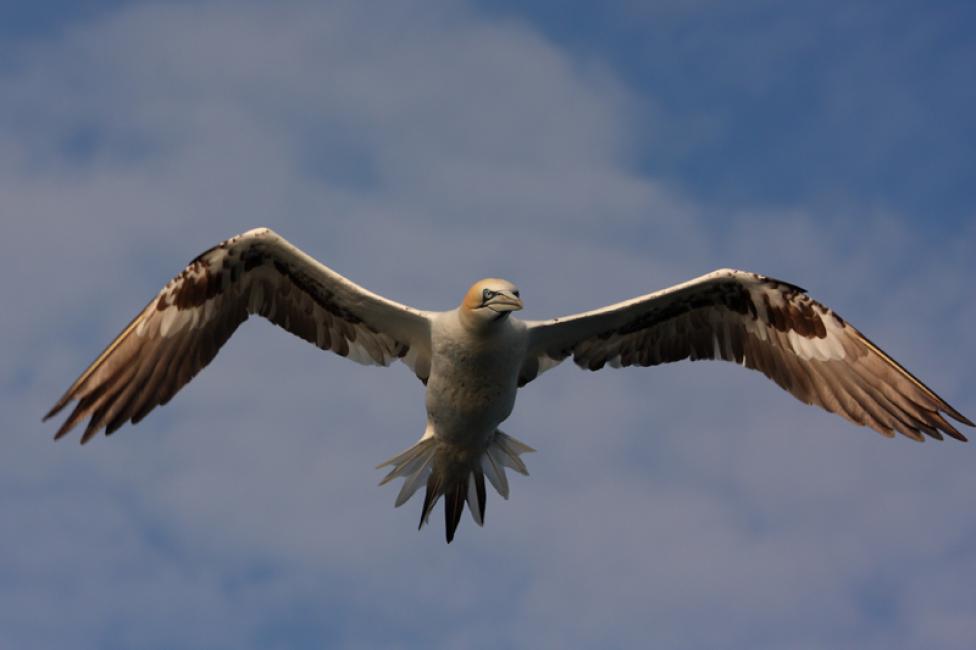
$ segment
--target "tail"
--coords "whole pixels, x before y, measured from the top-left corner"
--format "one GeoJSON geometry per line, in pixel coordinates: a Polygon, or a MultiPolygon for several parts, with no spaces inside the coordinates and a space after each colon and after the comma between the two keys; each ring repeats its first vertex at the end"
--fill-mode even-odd
{"type": "Polygon", "coordinates": [[[479,526],[483,526],[486,501],[485,476],[503,498],[508,499],[509,487],[504,468],[508,468],[527,476],[529,472],[519,456],[534,449],[500,431],[496,431],[482,452],[470,452],[458,449],[431,436],[423,438],[416,444],[377,467],[394,466],[381,482],[380,486],[398,477],[405,477],[404,482],[395,502],[395,507],[401,506],[425,483],[426,489],[419,527],[428,522],[429,516],[441,495],[445,496],[445,522],[447,543],[452,541],[466,502],[474,520],[479,526]]]}

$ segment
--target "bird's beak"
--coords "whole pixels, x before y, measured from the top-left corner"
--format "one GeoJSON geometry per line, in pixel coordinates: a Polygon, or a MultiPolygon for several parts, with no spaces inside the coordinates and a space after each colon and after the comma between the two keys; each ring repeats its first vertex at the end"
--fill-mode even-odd
{"type": "Polygon", "coordinates": [[[523,304],[519,297],[508,291],[502,291],[497,293],[495,297],[486,305],[495,312],[504,313],[523,309],[523,304]]]}

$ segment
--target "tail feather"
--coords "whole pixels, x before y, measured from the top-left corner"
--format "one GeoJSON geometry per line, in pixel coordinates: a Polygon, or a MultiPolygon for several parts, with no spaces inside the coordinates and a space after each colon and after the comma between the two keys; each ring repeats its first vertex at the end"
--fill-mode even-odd
{"type": "Polygon", "coordinates": [[[485,488],[484,475],[480,468],[477,468],[469,474],[469,482],[466,497],[469,510],[475,522],[480,526],[484,526],[484,515],[486,503],[486,492],[485,488]]]}
{"type": "Polygon", "coordinates": [[[429,460],[428,456],[434,453],[436,441],[432,438],[424,438],[411,447],[376,466],[376,470],[392,465],[393,469],[381,480],[380,485],[384,485],[394,478],[415,472],[420,467],[415,467],[418,461],[429,460]]]}
{"type": "Polygon", "coordinates": [[[431,474],[427,480],[427,486],[419,524],[418,525],[418,530],[429,520],[429,516],[439,498],[443,492],[442,485],[442,481],[439,475],[431,474]]]}
{"type": "Polygon", "coordinates": [[[502,465],[510,468],[523,475],[528,476],[528,471],[524,463],[519,457],[520,454],[525,453],[534,452],[534,449],[500,431],[497,430],[493,445],[489,447],[489,450],[498,450],[498,459],[502,465]]]}
{"type": "Polygon", "coordinates": [[[437,448],[435,440],[431,437],[422,439],[410,448],[377,466],[377,469],[392,465],[393,469],[381,480],[380,485],[383,485],[398,477],[407,477],[395,501],[395,507],[398,507],[410,499],[413,495],[425,482],[430,477],[437,448]]]}
{"type": "Polygon", "coordinates": [[[392,470],[380,481],[382,485],[398,477],[406,478],[394,505],[398,507],[407,501],[422,485],[427,486],[418,529],[428,522],[430,514],[441,496],[445,496],[445,530],[448,544],[453,540],[466,502],[473,519],[479,526],[483,526],[486,503],[485,476],[503,498],[508,499],[509,487],[504,467],[509,468],[524,475],[529,474],[519,455],[535,450],[500,431],[496,431],[485,450],[481,453],[464,451],[459,453],[457,449],[431,436],[424,437],[418,443],[377,467],[393,465],[392,470]]]}
{"type": "Polygon", "coordinates": [[[395,502],[395,507],[399,507],[408,501],[425,482],[430,476],[431,469],[429,464],[411,473],[404,482],[399,492],[395,502]]]}
{"type": "Polygon", "coordinates": [[[461,480],[455,482],[445,493],[445,528],[447,544],[453,540],[456,529],[459,523],[464,509],[465,499],[469,481],[467,480],[461,480]]]}
{"type": "Polygon", "coordinates": [[[503,464],[495,458],[495,453],[490,447],[483,455],[481,459],[481,465],[484,473],[500,496],[507,500],[509,497],[509,487],[503,464]]]}

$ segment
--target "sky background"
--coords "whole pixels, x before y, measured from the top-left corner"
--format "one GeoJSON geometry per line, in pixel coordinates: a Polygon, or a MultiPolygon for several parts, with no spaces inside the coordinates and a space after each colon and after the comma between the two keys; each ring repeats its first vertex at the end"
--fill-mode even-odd
{"type": "Polygon", "coordinates": [[[255,320],[243,326],[214,362],[167,406],[109,439],[50,441],[58,423],[39,420],[68,385],[162,285],[196,254],[234,233],[265,224],[346,276],[376,292],[424,309],[451,309],[471,281],[490,274],[518,282],[532,319],[599,307],[730,265],[796,282],[847,318],[971,419],[976,413],[973,278],[976,274],[976,46],[972,2],[602,2],[109,2],[0,3],[0,251],[9,279],[0,286],[0,401],[6,449],[0,457],[0,648],[295,648],[632,647],[691,648],[971,648],[976,646],[976,453],[971,445],[889,439],[797,402],[761,376],[721,362],[585,373],[566,363],[525,388],[505,430],[539,450],[526,457],[532,477],[514,477],[509,502],[491,492],[483,530],[466,515],[453,544],[444,544],[440,508],[434,525],[417,533],[418,501],[393,510],[396,487],[381,487],[374,465],[413,443],[424,429],[423,388],[406,367],[361,368],[255,320]]]}

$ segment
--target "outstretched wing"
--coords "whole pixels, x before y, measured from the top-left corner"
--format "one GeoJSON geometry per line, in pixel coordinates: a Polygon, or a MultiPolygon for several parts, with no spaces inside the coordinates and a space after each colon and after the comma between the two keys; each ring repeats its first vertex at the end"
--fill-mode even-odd
{"type": "Polygon", "coordinates": [[[972,423],[830,309],[809,297],[800,287],[752,273],[724,268],[676,286],[597,310],[547,321],[529,322],[529,350],[520,375],[520,386],[572,355],[577,365],[593,371],[608,366],[649,366],[681,360],[723,359],[760,371],[803,402],[817,405],[861,425],[866,425],[890,437],[897,431],[920,442],[925,435],[942,440],[941,432],[963,441],[967,440],[942,414],[973,427],[972,423]]]}
{"type": "Polygon", "coordinates": [[[430,331],[428,314],[374,295],[316,261],[267,228],[260,228],[236,236],[199,255],[154,298],[80,376],[44,418],[58,414],[71,400],[79,403],[54,437],[60,438],[86,417],[91,416],[81,441],[86,442],[103,427],[109,435],[127,421],[138,422],[157,406],[168,402],[176,392],[208,364],[240,324],[256,313],[311,343],[364,364],[388,365],[398,358],[409,364],[421,379],[426,381],[430,363],[430,331]]]}

